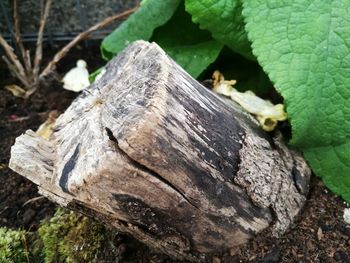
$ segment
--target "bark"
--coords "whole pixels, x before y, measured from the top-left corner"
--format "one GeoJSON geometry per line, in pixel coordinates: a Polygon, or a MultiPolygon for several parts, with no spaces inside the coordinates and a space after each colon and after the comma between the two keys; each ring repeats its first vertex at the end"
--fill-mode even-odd
{"type": "Polygon", "coordinates": [[[255,120],[234,103],[221,98],[205,88],[186,73],[155,44],[139,41],[132,44],[108,64],[105,75],[81,94],[57,121],[52,135],[48,141],[38,137],[33,131],[29,131],[17,138],[11,152],[10,168],[37,184],[41,193],[63,206],[82,212],[133,236],[152,247],[173,257],[195,261],[204,261],[212,255],[227,251],[245,242],[267,228],[277,235],[283,233],[291,224],[304,204],[308,190],[310,171],[300,154],[287,148],[278,134],[273,137],[261,129],[255,120]]]}

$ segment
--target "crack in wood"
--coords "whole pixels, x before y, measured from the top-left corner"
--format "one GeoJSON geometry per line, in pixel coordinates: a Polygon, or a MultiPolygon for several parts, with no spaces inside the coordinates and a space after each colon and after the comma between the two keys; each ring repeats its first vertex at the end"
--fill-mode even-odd
{"type": "Polygon", "coordinates": [[[121,154],[129,160],[129,162],[137,168],[153,176],[163,183],[170,187],[172,189],[179,194],[192,206],[198,210],[198,206],[190,201],[191,200],[184,195],[180,190],[160,175],[150,169],[144,165],[131,158],[127,153],[120,148],[118,144],[118,140],[114,137],[113,133],[108,127],[104,127],[110,140],[114,142],[116,147],[117,147],[119,153],[121,154]]]}

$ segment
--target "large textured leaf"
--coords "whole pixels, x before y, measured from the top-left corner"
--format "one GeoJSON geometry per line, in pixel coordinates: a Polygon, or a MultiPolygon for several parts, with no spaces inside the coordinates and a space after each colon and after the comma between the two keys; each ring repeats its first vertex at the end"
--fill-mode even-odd
{"type": "Polygon", "coordinates": [[[304,155],[307,160],[312,168],[315,174],[321,177],[326,186],[330,188],[334,192],[341,196],[348,202],[350,202],[350,142],[345,143],[337,146],[332,145],[315,148],[304,149],[304,155]]]}
{"type": "Polygon", "coordinates": [[[198,25],[192,23],[190,15],[185,10],[183,3],[181,3],[171,19],[163,26],[155,30],[154,35],[151,40],[156,42],[179,64],[194,77],[196,77],[212,63],[218,56],[223,46],[224,45],[212,39],[210,32],[199,29],[198,25]]]}
{"type": "Polygon", "coordinates": [[[163,47],[167,53],[193,77],[196,78],[216,59],[223,45],[216,41],[212,40],[211,41],[203,42],[187,46],[167,47],[163,47]]]}
{"type": "Polygon", "coordinates": [[[146,0],[141,2],[141,7],[125,21],[120,26],[104,39],[101,45],[102,56],[106,59],[111,59],[116,54],[125,48],[127,45],[136,40],[149,40],[151,37],[154,30],[158,27],[165,24],[172,16],[181,1],[182,0],[146,0]]]}
{"type": "Polygon", "coordinates": [[[292,143],[303,150],[315,173],[323,178],[325,183],[334,191],[350,201],[350,98],[350,21],[348,17],[350,9],[350,0],[284,0],[244,0],[244,8],[243,13],[246,18],[246,29],[252,42],[253,53],[257,56],[258,60],[285,99],[292,126],[293,136],[292,143]]]}
{"type": "Polygon", "coordinates": [[[248,58],[252,59],[253,57],[250,46],[244,26],[244,21],[242,15],[242,7],[239,0],[186,0],[186,9],[192,16],[193,22],[200,24],[201,28],[206,29],[212,32],[214,38],[220,42],[222,42],[236,52],[248,58]]]}

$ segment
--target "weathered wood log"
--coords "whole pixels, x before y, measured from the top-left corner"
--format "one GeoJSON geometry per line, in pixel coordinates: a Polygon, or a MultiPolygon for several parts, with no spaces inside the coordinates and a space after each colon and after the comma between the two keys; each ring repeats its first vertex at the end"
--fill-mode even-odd
{"type": "Polygon", "coordinates": [[[279,136],[272,137],[261,129],[256,121],[235,104],[219,97],[193,79],[168,57],[160,47],[153,43],[138,41],[128,47],[108,64],[105,75],[81,94],[57,121],[52,135],[48,141],[38,137],[33,131],[29,131],[17,138],[11,153],[10,168],[37,184],[41,193],[63,206],[80,211],[132,235],[152,247],[177,258],[198,261],[206,260],[211,253],[227,251],[245,242],[263,230],[269,228],[277,235],[283,233],[291,224],[304,204],[308,190],[310,171],[303,159],[298,153],[287,148],[279,136]]]}

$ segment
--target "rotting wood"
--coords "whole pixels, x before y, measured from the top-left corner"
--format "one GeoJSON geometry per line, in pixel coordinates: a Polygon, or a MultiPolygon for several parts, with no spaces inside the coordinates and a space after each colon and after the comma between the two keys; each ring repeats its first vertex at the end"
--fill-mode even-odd
{"type": "Polygon", "coordinates": [[[212,253],[219,254],[246,242],[267,227],[276,235],[283,233],[291,224],[304,204],[308,190],[310,171],[305,162],[298,153],[288,149],[277,134],[273,137],[260,129],[256,121],[235,104],[219,97],[205,88],[186,73],[154,43],[138,41],[128,47],[109,63],[102,78],[85,90],[57,120],[53,133],[48,141],[29,131],[17,138],[11,152],[10,168],[29,179],[38,185],[40,193],[63,206],[82,212],[133,236],[159,251],[180,259],[195,261],[206,261],[212,253]]]}

